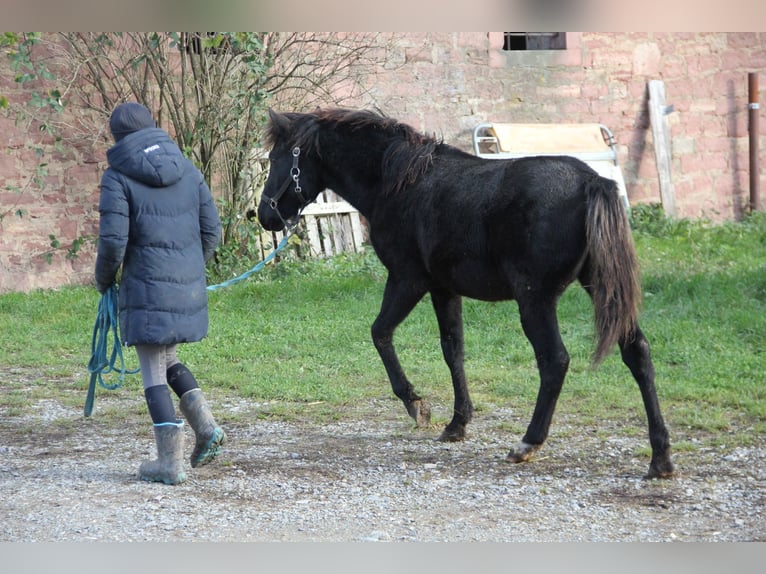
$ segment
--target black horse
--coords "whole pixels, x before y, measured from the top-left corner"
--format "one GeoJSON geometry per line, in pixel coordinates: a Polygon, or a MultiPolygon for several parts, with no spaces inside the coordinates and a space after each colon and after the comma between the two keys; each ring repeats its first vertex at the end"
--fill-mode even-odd
{"type": "Polygon", "coordinates": [[[451,372],[454,395],[453,417],[439,439],[447,441],[462,440],[473,412],[464,371],[462,296],[488,301],[517,300],[523,331],[533,346],[540,377],[540,387],[532,419],[521,442],[507,455],[508,462],[525,462],[544,444],[570,359],[561,338],[556,314],[557,302],[567,286],[577,279],[594,301],[597,342],[592,362],[597,365],[616,344],[640,388],[647,415],[652,454],[648,477],[666,477],[673,474],[668,433],[660,412],[649,345],[636,320],[641,297],[637,262],[628,221],[614,181],[598,176],[589,166],[572,157],[534,157],[494,161],[473,156],[417,131],[407,125],[374,112],[334,109],[304,114],[271,112],[267,135],[270,148],[270,170],[258,210],[259,221],[267,230],[279,230],[296,225],[302,209],[326,188],[332,189],[359,210],[369,224],[371,243],[388,272],[381,309],[371,328],[373,342],[384,364],[394,392],[418,425],[429,425],[430,410],[403,373],[393,343],[394,331],[428,292],[438,321],[443,356],[451,372]]]}

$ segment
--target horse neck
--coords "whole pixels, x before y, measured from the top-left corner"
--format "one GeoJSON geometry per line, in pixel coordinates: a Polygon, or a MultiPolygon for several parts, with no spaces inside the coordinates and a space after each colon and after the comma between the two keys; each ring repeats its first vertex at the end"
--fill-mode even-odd
{"type": "Polygon", "coordinates": [[[370,138],[356,136],[346,137],[331,133],[320,139],[321,149],[321,160],[325,185],[351,204],[366,218],[371,218],[376,198],[382,191],[382,158],[385,147],[382,141],[376,142],[370,138]]]}

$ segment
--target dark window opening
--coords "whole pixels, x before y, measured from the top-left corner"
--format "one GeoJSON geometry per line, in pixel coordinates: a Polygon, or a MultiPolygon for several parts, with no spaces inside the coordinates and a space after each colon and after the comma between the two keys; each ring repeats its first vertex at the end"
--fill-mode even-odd
{"type": "Polygon", "coordinates": [[[550,50],[566,50],[566,34],[562,32],[530,33],[520,32],[504,32],[504,39],[503,50],[511,51],[550,50]]]}
{"type": "Polygon", "coordinates": [[[187,53],[192,53],[198,56],[204,52],[212,54],[224,53],[229,50],[229,39],[223,35],[216,32],[188,32],[183,34],[183,44],[187,53]]]}

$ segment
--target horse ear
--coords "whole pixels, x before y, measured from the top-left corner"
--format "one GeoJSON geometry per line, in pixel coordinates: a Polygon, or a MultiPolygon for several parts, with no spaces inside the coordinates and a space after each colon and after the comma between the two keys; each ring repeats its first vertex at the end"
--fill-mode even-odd
{"type": "Polygon", "coordinates": [[[276,112],[270,107],[268,111],[270,120],[270,128],[272,133],[281,135],[286,134],[289,130],[290,126],[290,122],[288,118],[284,115],[276,112]]]}

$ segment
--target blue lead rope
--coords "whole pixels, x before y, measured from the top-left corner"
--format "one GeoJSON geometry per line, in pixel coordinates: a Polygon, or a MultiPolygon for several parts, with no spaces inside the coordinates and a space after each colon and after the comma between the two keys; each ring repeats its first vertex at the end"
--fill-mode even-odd
{"type": "Polygon", "coordinates": [[[286,234],[275,249],[262,261],[254,266],[253,268],[239,276],[221,283],[219,284],[207,286],[207,290],[212,291],[238,283],[246,279],[255,272],[259,271],[287,245],[290,235],[286,234]]]}
{"type": "Polygon", "coordinates": [[[116,284],[108,288],[101,296],[99,303],[97,316],[94,327],[91,348],[91,357],[87,367],[91,376],[83,414],[88,417],[92,414],[95,396],[96,382],[102,387],[109,390],[113,390],[123,385],[125,375],[138,373],[140,369],[130,370],[126,369],[122,348],[119,336],[118,289],[116,284]],[[110,385],[104,382],[103,375],[118,370],[114,365],[119,358],[119,381],[110,385]],[[110,333],[112,337],[112,348],[110,355],[108,351],[110,333]]]}
{"type": "MultiPolygon", "coordinates": [[[[95,396],[96,383],[109,391],[123,386],[125,375],[138,373],[140,369],[130,370],[126,369],[119,332],[118,289],[115,283],[103,293],[99,302],[97,317],[94,327],[91,348],[91,357],[87,367],[91,376],[84,409],[84,414],[86,418],[92,414],[95,396]],[[116,370],[115,363],[119,358],[120,363],[118,383],[108,384],[104,382],[103,375],[116,370]],[[112,338],[112,348],[111,355],[107,359],[109,342],[108,338],[111,332],[112,338]]],[[[253,268],[239,276],[219,284],[207,286],[207,290],[212,291],[238,283],[261,269],[283,249],[287,246],[290,234],[286,234],[276,248],[264,260],[257,264],[253,268]]]]}

